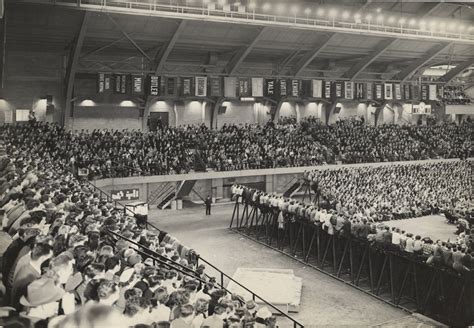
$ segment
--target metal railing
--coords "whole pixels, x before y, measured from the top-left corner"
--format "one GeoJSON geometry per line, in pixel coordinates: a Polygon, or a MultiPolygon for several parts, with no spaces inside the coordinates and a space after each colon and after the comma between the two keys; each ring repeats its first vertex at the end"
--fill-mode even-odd
{"type": "Polygon", "coordinates": [[[112,12],[124,12],[130,14],[144,14],[165,17],[195,19],[203,19],[231,23],[240,23],[259,25],[282,26],[291,26],[304,29],[321,30],[328,30],[356,34],[369,34],[411,39],[428,39],[454,41],[459,41],[465,43],[474,43],[474,35],[470,34],[465,31],[456,32],[427,30],[406,26],[389,26],[375,22],[349,21],[339,20],[335,18],[320,19],[307,17],[299,17],[295,15],[277,15],[246,11],[242,12],[233,10],[227,10],[204,6],[200,7],[183,4],[173,4],[172,1],[163,2],[156,0],[142,1],[92,0],[17,0],[17,2],[36,3],[63,5],[81,9],[98,10],[102,11],[106,9],[112,12]]]}
{"type": "MultiPolygon", "coordinates": [[[[198,254],[196,254],[198,262],[201,261],[205,263],[219,274],[220,278],[219,286],[231,294],[233,294],[224,287],[225,278],[232,282],[252,295],[252,300],[259,300],[272,308],[274,312],[289,320],[294,328],[300,327],[302,328],[305,326],[297,321],[274,305],[238,282],[231,277],[203,258],[198,254]]],[[[161,255],[149,249],[144,246],[116,233],[112,231],[108,231],[115,236],[123,239],[145,250],[146,251],[141,251],[142,255],[152,258],[155,264],[157,262],[168,266],[177,265],[176,271],[183,271],[184,267],[176,262],[170,264],[160,259],[161,255]],[[147,251],[158,256],[147,255],[147,251]]],[[[134,211],[128,208],[120,202],[112,199],[110,195],[95,186],[88,180],[83,180],[103,197],[109,201],[113,201],[115,206],[115,207],[120,206],[124,208],[125,213],[129,212],[133,217],[134,211]]],[[[147,229],[153,228],[159,232],[161,232],[161,230],[147,220],[146,225],[147,229]]],[[[190,273],[181,272],[188,275],[190,273]]],[[[186,270],[191,271],[187,267],[186,270]]],[[[196,272],[193,269],[192,272],[196,272]]]]}

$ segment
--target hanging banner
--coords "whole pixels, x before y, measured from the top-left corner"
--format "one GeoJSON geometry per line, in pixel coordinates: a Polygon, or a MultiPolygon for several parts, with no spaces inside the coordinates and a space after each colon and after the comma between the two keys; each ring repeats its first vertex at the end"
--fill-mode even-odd
{"type": "Polygon", "coordinates": [[[192,82],[193,78],[189,77],[184,77],[186,78],[181,78],[181,83],[180,94],[183,96],[189,96],[193,95],[192,90],[192,82]]]}
{"type": "Polygon", "coordinates": [[[167,77],[166,80],[166,94],[171,96],[175,96],[177,94],[176,89],[176,78],[174,77],[167,77]]]}
{"type": "Polygon", "coordinates": [[[238,89],[239,91],[238,96],[241,97],[250,97],[251,95],[251,83],[249,78],[238,78],[238,89]]]}
{"type": "Polygon", "coordinates": [[[146,86],[147,94],[151,96],[157,96],[159,95],[159,91],[160,83],[159,76],[158,76],[151,75],[147,77],[147,81],[146,86]]]}
{"type": "Polygon", "coordinates": [[[292,79],[291,82],[291,96],[294,97],[299,97],[300,95],[300,80],[292,79]]]}
{"type": "Polygon", "coordinates": [[[416,101],[420,101],[420,95],[421,97],[420,90],[420,86],[418,85],[414,85],[410,86],[412,100],[416,101]]]}
{"type": "Polygon", "coordinates": [[[112,89],[112,75],[107,73],[105,74],[104,85],[104,90],[107,91],[111,91],[112,89]]]}
{"type": "Polygon", "coordinates": [[[222,96],[222,79],[218,77],[213,77],[215,78],[210,78],[210,95],[215,97],[219,97],[222,96]]]}
{"type": "Polygon", "coordinates": [[[123,74],[121,76],[121,92],[122,94],[126,94],[127,92],[127,75],[123,74]]]}
{"type": "Polygon", "coordinates": [[[263,94],[264,82],[263,78],[252,78],[252,96],[255,97],[263,97],[263,94]]]}
{"type": "Polygon", "coordinates": [[[312,97],[315,98],[322,98],[322,93],[323,81],[321,80],[312,80],[312,97]]]}
{"type": "Polygon", "coordinates": [[[103,93],[105,89],[105,73],[98,73],[98,85],[97,92],[99,93],[103,93]]]}
{"type": "Polygon", "coordinates": [[[279,86],[280,96],[283,97],[287,96],[288,95],[287,84],[287,80],[281,79],[283,80],[279,80],[279,86]]]}
{"type": "Polygon", "coordinates": [[[143,84],[144,80],[143,76],[139,75],[132,75],[132,94],[137,95],[143,95],[144,91],[144,86],[143,84]]]}
{"type": "Polygon", "coordinates": [[[403,96],[404,100],[411,100],[412,98],[410,85],[407,84],[403,84],[402,86],[403,92],[403,96]]]}
{"type": "Polygon", "coordinates": [[[264,93],[265,97],[274,98],[276,97],[276,82],[278,82],[274,79],[265,79],[264,93]]]}
{"type": "Polygon", "coordinates": [[[343,98],[344,96],[344,90],[343,86],[344,86],[343,82],[334,82],[335,90],[335,97],[338,98],[343,98]]]}
{"type": "Polygon", "coordinates": [[[437,86],[433,84],[430,84],[429,87],[429,94],[428,99],[431,100],[436,100],[438,99],[437,94],[437,86]]]}
{"type": "Polygon", "coordinates": [[[345,82],[344,88],[345,90],[345,99],[354,99],[354,82],[345,82]]]}
{"type": "Polygon", "coordinates": [[[364,87],[364,83],[356,83],[355,86],[355,98],[358,99],[363,99],[365,98],[364,87]]]}
{"type": "Polygon", "coordinates": [[[384,99],[383,94],[383,84],[375,84],[375,99],[378,100],[382,100],[384,99]]]}
{"type": "Polygon", "coordinates": [[[236,97],[236,93],[237,81],[235,77],[224,77],[224,96],[227,97],[234,98],[236,97]]]}
{"type": "Polygon", "coordinates": [[[366,95],[365,99],[369,100],[373,100],[374,98],[374,87],[373,83],[368,82],[367,84],[366,82],[366,95]]]}
{"type": "Polygon", "coordinates": [[[204,97],[207,96],[207,77],[196,77],[195,80],[195,95],[200,97],[204,97]]]}
{"type": "Polygon", "coordinates": [[[394,84],[394,99],[398,100],[402,100],[402,94],[401,85],[399,84],[394,84]]]}
{"type": "Polygon", "coordinates": [[[331,81],[324,81],[324,98],[329,99],[330,99],[332,95],[331,93],[332,89],[332,85],[331,81]]]}
{"type": "Polygon", "coordinates": [[[422,84],[421,87],[421,100],[425,101],[428,100],[429,95],[428,94],[428,85],[424,84],[422,84]]]}
{"type": "Polygon", "coordinates": [[[115,76],[114,74],[114,92],[117,93],[121,93],[121,76],[120,74],[116,74],[115,76]]]}
{"type": "Polygon", "coordinates": [[[444,96],[444,87],[442,85],[438,85],[437,88],[437,100],[441,100],[444,96]]]}
{"type": "Polygon", "coordinates": [[[389,83],[385,83],[384,86],[384,95],[386,100],[392,100],[393,98],[393,84],[389,83]]]}

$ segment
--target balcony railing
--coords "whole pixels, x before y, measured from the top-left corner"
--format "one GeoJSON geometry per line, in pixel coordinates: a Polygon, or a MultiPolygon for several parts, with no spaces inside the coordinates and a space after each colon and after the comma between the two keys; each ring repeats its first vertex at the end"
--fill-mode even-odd
{"type": "Polygon", "coordinates": [[[453,41],[470,44],[474,43],[474,35],[467,30],[457,32],[428,30],[406,26],[390,26],[375,22],[365,22],[361,21],[353,22],[340,20],[335,18],[319,19],[308,17],[300,17],[296,15],[280,15],[266,14],[253,11],[236,11],[231,8],[227,10],[210,7],[206,5],[199,7],[193,4],[189,5],[183,4],[174,4],[175,0],[168,1],[152,0],[128,1],[106,0],[19,0],[15,2],[63,5],[82,9],[126,13],[131,14],[184,19],[206,20],[210,21],[270,26],[282,26],[302,29],[321,30],[329,30],[335,32],[391,37],[409,39],[416,39],[453,41]]]}

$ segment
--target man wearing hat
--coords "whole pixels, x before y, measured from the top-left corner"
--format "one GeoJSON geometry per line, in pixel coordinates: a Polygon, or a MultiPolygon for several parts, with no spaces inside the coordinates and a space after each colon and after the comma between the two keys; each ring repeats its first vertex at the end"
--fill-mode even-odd
{"type": "Polygon", "coordinates": [[[59,302],[65,294],[64,290],[57,286],[51,278],[43,277],[28,285],[26,294],[20,298],[20,304],[26,307],[25,315],[35,322],[57,316],[59,311],[59,302]]]}

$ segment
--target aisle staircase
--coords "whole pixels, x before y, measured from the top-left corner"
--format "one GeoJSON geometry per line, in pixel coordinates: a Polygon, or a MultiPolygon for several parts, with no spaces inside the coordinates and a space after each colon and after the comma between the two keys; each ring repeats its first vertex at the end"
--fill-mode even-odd
{"type": "Polygon", "coordinates": [[[189,194],[193,188],[197,180],[182,180],[184,181],[173,182],[169,182],[161,184],[149,195],[148,200],[148,205],[156,205],[158,209],[164,209],[170,206],[171,202],[175,199],[181,199],[189,194]]]}

